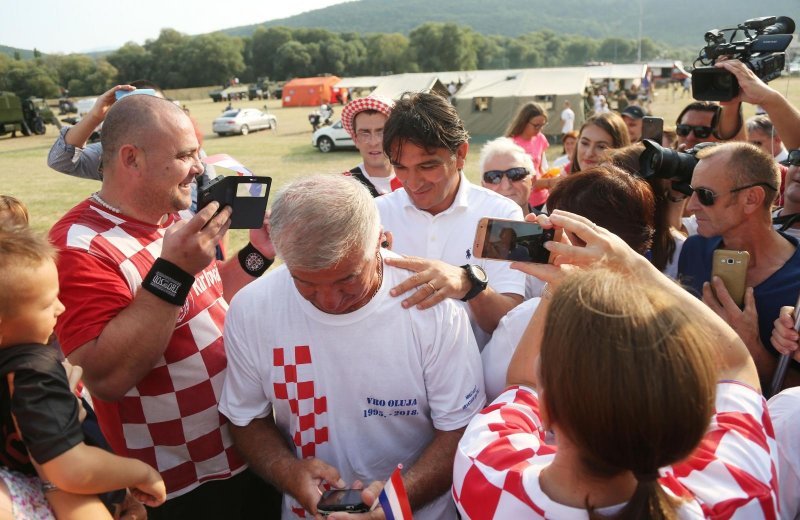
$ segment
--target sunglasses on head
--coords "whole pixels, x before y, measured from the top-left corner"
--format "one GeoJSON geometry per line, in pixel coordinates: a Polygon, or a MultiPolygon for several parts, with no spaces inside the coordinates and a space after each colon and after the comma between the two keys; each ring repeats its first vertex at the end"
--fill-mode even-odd
{"type": "Polygon", "coordinates": [[[786,160],[782,161],[781,160],[781,164],[785,166],[800,166],[800,149],[793,149],[788,152],[788,156],[786,160]]]}
{"type": "Polygon", "coordinates": [[[492,170],[484,172],[483,179],[487,184],[500,184],[504,175],[512,182],[521,180],[528,176],[530,172],[525,167],[515,167],[504,171],[498,170],[492,170]]]}
{"type": "Polygon", "coordinates": [[[708,138],[711,134],[714,128],[707,126],[695,126],[683,124],[679,124],[676,128],[676,132],[678,136],[684,137],[688,136],[692,132],[694,132],[695,137],[701,139],[708,138]]]}
{"type": "MultiPolygon", "coordinates": [[[[697,196],[699,202],[705,206],[714,206],[715,200],[719,195],[715,193],[711,190],[706,188],[695,188],[690,186],[690,188],[697,196]]],[[[730,190],[729,193],[735,193],[750,188],[758,186],[768,188],[772,190],[777,191],[775,187],[767,183],[761,182],[747,185],[736,188],[730,190]]]]}

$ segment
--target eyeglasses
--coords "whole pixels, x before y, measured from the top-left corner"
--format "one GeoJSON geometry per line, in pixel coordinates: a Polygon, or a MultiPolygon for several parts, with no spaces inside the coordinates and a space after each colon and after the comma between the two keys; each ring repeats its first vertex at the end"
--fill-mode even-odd
{"type": "Polygon", "coordinates": [[[546,121],[545,123],[535,124],[531,122],[528,122],[529,125],[536,129],[540,129],[544,127],[546,125],[546,121]]]}
{"type": "Polygon", "coordinates": [[[711,134],[714,128],[707,126],[695,126],[683,124],[679,124],[676,128],[676,134],[682,137],[686,137],[692,132],[694,132],[695,137],[701,139],[708,138],[711,134]]]}
{"type": "Polygon", "coordinates": [[[789,150],[787,159],[781,162],[782,165],[787,166],[800,166],[800,149],[789,150]]]}
{"type": "Polygon", "coordinates": [[[530,172],[525,167],[515,167],[504,171],[496,170],[492,170],[484,172],[483,179],[487,184],[500,184],[504,175],[512,182],[521,180],[528,176],[530,172]]]}
{"type": "Polygon", "coordinates": [[[383,138],[383,129],[372,132],[365,130],[356,132],[355,140],[360,143],[367,143],[372,141],[373,139],[381,142],[383,138]]]}
{"type": "MultiPolygon", "coordinates": [[[[715,202],[715,199],[720,195],[715,193],[711,190],[706,188],[695,188],[690,186],[690,188],[697,196],[699,202],[705,206],[713,206],[715,202]]],[[[747,185],[736,188],[730,190],[729,193],[733,193],[757,186],[768,188],[777,192],[777,188],[767,183],[761,182],[747,185]]]]}

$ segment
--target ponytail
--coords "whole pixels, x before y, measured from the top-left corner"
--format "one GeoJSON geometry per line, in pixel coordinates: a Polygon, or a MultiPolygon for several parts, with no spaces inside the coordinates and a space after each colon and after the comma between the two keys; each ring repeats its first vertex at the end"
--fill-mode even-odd
{"type": "Polygon", "coordinates": [[[633,495],[624,508],[614,515],[607,516],[597,513],[595,509],[587,505],[590,520],[674,520],[678,518],[677,509],[681,501],[667,494],[652,474],[638,480],[637,487],[633,495]]]}

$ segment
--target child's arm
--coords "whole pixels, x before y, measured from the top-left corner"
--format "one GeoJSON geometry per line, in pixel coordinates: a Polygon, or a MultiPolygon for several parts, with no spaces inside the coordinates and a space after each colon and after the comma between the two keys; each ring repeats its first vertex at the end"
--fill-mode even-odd
{"type": "Polygon", "coordinates": [[[60,490],[54,490],[46,493],[45,496],[53,511],[57,520],[112,520],[112,516],[96,495],[81,495],[70,493],[60,490]]]}
{"type": "Polygon", "coordinates": [[[104,450],[81,443],[42,465],[40,472],[43,479],[48,480],[59,489],[67,492],[79,494],[94,494],[122,488],[133,488],[135,497],[152,508],[165,502],[166,494],[165,485],[159,473],[150,466],[138,460],[115,455],[104,450]]]}

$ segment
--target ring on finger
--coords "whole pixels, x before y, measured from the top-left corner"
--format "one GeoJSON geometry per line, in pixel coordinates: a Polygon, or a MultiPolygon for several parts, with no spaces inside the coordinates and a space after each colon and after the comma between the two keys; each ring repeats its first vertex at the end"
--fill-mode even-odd
{"type": "Polygon", "coordinates": [[[438,291],[437,290],[430,280],[424,283],[432,289],[432,293],[430,294],[434,294],[438,291]]]}

